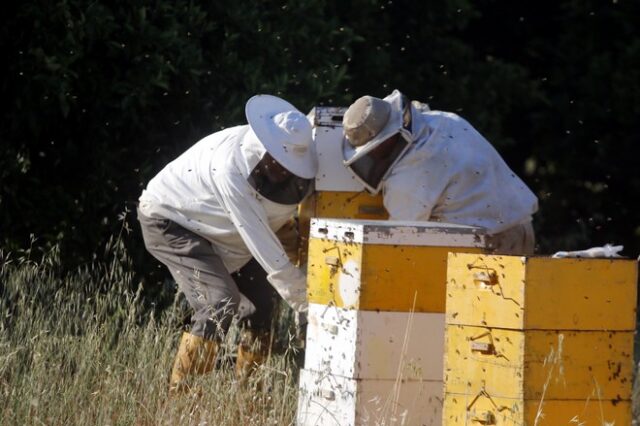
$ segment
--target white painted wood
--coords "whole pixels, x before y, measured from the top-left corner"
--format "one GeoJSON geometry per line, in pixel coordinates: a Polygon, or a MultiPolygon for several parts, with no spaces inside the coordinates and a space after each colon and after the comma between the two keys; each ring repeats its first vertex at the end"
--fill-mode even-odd
{"type": "Polygon", "coordinates": [[[318,171],[316,176],[315,187],[317,191],[348,191],[359,192],[363,191],[364,187],[343,164],[342,146],[344,135],[343,136],[342,118],[347,108],[325,107],[315,107],[314,112],[314,124],[313,133],[318,161],[318,171]]]}
{"type": "Polygon", "coordinates": [[[462,225],[437,222],[395,221],[313,218],[311,221],[310,238],[327,239],[346,242],[389,245],[455,247],[486,247],[486,241],[485,232],[482,228],[462,225]]]}
{"type": "Polygon", "coordinates": [[[406,380],[443,380],[443,366],[445,315],[440,313],[385,312],[353,310],[313,303],[309,305],[305,362],[305,368],[329,374],[360,379],[394,380],[398,378],[406,380]]]}
{"type": "Polygon", "coordinates": [[[367,425],[416,425],[441,426],[443,383],[439,381],[408,381],[351,379],[339,376],[328,375],[324,373],[303,369],[300,375],[300,387],[296,425],[301,426],[344,426],[367,425]]]}
{"type": "Polygon", "coordinates": [[[317,107],[314,107],[311,113],[313,117],[313,125],[317,127],[318,126],[333,127],[338,127],[342,128],[342,121],[343,117],[347,110],[347,107],[336,107],[321,106],[317,107]]]}

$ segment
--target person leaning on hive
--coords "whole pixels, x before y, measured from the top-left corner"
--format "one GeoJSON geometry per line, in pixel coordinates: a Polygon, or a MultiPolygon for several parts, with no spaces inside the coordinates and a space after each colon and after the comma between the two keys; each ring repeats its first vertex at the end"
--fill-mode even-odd
{"type": "Polygon", "coordinates": [[[370,96],[362,96],[350,106],[343,117],[345,140],[343,144],[344,163],[372,194],[383,190],[383,202],[392,220],[428,220],[483,227],[487,231],[490,248],[496,253],[511,254],[533,254],[535,239],[531,220],[538,207],[537,197],[508,166],[489,142],[464,119],[452,113],[429,110],[426,105],[418,102],[409,102],[408,98],[395,89],[392,94],[382,99],[370,96]]]}
{"type": "Polygon", "coordinates": [[[248,124],[230,128],[205,137],[169,164],[151,180],[139,199],[138,216],[146,249],[167,267],[193,310],[189,332],[183,333],[170,378],[170,392],[187,390],[188,375],[206,373],[213,368],[220,341],[228,329],[234,315],[240,316],[247,330],[239,347],[236,369],[239,377],[265,358],[276,292],[296,311],[303,312],[307,309],[305,276],[289,258],[282,243],[295,252],[296,233],[292,232],[291,221],[299,203],[312,191],[312,182],[317,170],[317,160],[312,139],[312,129],[307,117],[286,101],[270,95],[257,95],[248,100],[245,109],[248,124]],[[288,238],[277,238],[276,231],[288,238]]]}

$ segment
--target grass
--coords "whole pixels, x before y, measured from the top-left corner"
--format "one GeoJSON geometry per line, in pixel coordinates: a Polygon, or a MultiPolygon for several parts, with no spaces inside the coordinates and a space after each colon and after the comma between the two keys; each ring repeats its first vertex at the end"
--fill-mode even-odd
{"type": "MultiPolygon", "coordinates": [[[[285,344],[283,353],[275,355],[243,385],[234,380],[232,362],[236,338],[233,329],[224,345],[221,366],[212,373],[200,378],[197,384],[203,391],[202,396],[188,396],[170,399],[167,394],[168,375],[178,343],[184,311],[177,299],[171,307],[156,314],[137,290],[130,262],[119,240],[115,239],[101,260],[69,273],[62,273],[58,251],[54,249],[33,261],[29,251],[11,256],[0,251],[0,425],[286,425],[294,423],[297,400],[297,383],[298,371],[294,344],[285,344]]],[[[640,384],[636,381],[633,395],[636,418],[640,415],[640,384]]],[[[285,318],[278,334],[280,341],[291,343],[285,318]]]]}
{"type": "MultiPolygon", "coordinates": [[[[143,302],[140,293],[130,291],[135,287],[128,260],[119,242],[114,242],[103,260],[69,273],[61,273],[58,253],[54,249],[36,263],[28,255],[10,256],[0,252],[0,425],[284,425],[293,423],[297,398],[297,371],[291,351],[272,356],[265,366],[256,371],[249,382],[241,385],[234,381],[232,363],[223,362],[220,368],[201,378],[197,384],[203,391],[202,397],[188,396],[170,399],[167,394],[168,376],[179,338],[182,313],[180,302],[156,316],[143,302]]],[[[234,334],[230,333],[223,351],[229,358],[235,351],[234,334]]]]}

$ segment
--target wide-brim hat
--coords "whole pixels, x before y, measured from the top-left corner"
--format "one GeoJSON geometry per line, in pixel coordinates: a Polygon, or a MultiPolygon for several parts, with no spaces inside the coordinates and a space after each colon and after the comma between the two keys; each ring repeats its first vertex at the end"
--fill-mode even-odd
{"type": "Polygon", "coordinates": [[[255,95],[247,101],[245,108],[246,117],[249,125],[268,153],[285,168],[296,176],[308,179],[315,177],[318,167],[317,158],[312,136],[312,127],[307,117],[291,104],[283,99],[270,95],[255,95]]]}
{"type": "Polygon", "coordinates": [[[368,97],[367,103],[371,102],[370,106],[363,108],[355,105],[361,98],[348,109],[343,119],[343,127],[346,135],[343,141],[343,159],[346,167],[371,152],[393,135],[401,132],[406,139],[411,140],[411,131],[408,127],[407,118],[405,114],[408,100],[399,90],[395,90],[383,99],[368,97]],[[366,132],[357,132],[357,127],[366,126],[373,118],[377,123],[377,132],[374,136],[367,140],[366,132]],[[387,116],[386,122],[381,126],[380,120],[372,116],[377,115],[387,116]],[[349,134],[356,136],[350,140],[349,134]],[[383,101],[386,105],[379,104],[383,101]]]}

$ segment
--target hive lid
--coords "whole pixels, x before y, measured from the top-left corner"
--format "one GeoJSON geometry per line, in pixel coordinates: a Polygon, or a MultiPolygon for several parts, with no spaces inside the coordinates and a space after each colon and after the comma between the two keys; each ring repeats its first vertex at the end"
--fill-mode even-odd
{"type": "Polygon", "coordinates": [[[314,218],[311,221],[310,238],[327,239],[348,243],[371,244],[415,246],[473,247],[486,247],[486,234],[484,228],[438,222],[416,221],[392,221],[314,218]]]}

